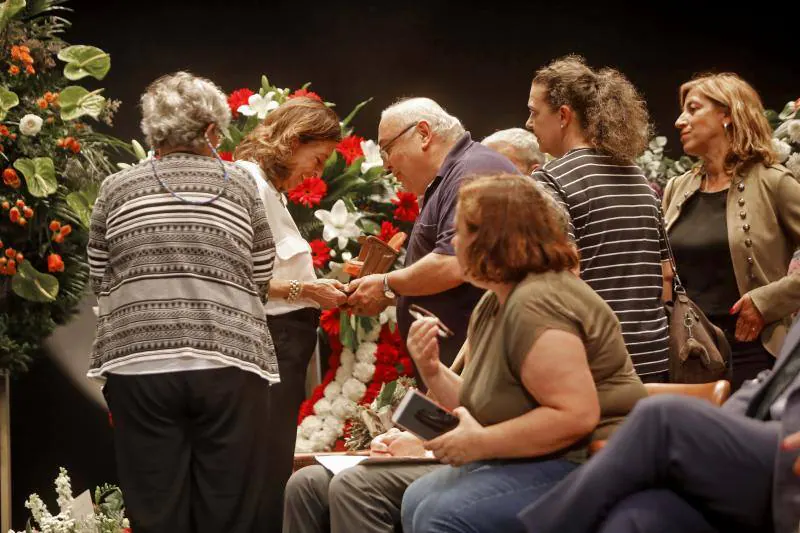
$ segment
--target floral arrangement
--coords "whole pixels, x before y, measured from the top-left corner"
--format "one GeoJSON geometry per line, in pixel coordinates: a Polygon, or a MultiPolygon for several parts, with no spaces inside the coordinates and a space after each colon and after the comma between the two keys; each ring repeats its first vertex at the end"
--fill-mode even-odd
{"type": "Polygon", "coordinates": [[[70,46],[59,37],[70,24],[62,16],[64,0],[9,0],[0,4],[0,172],[0,311],[0,370],[20,371],[25,369],[42,342],[56,326],[68,321],[83,296],[88,277],[85,253],[91,209],[100,181],[115,170],[109,159],[110,149],[129,149],[125,143],[96,131],[86,121],[91,119],[110,125],[120,102],[103,98],[101,89],[89,90],[76,83],[85,78],[103,79],[110,69],[110,56],[100,49],[89,46],[70,46]]]}
{"type": "MultiPolygon", "coordinates": [[[[129,521],[124,515],[124,506],[122,494],[119,488],[113,485],[104,485],[95,489],[93,511],[85,516],[75,516],[74,509],[75,500],[72,494],[71,483],[67,470],[62,467],[55,481],[55,487],[59,509],[59,513],[55,515],[51,514],[37,493],[32,494],[25,503],[25,507],[30,509],[33,520],[37,527],[36,531],[43,533],[131,533],[129,521]]],[[[25,531],[29,533],[34,531],[29,520],[25,531]]]]}
{"type": "MultiPolygon", "coordinates": [[[[358,254],[360,247],[358,238],[363,235],[375,235],[387,242],[399,231],[409,232],[419,212],[416,195],[399,191],[395,178],[385,172],[377,144],[354,134],[350,122],[369,100],[357,105],[341,122],[343,138],[326,162],[322,175],[308,178],[288,193],[289,209],[302,234],[310,243],[314,265],[318,276],[349,281],[342,269],[345,262],[358,254]]],[[[329,351],[327,370],[321,383],[301,406],[298,423],[297,452],[344,450],[349,420],[358,414],[360,406],[368,405],[375,400],[384,384],[413,373],[413,366],[397,331],[394,308],[389,308],[378,317],[356,317],[341,309],[323,311],[321,322],[323,346],[329,351]]],[[[322,100],[307,84],[294,91],[273,86],[264,75],[258,92],[243,87],[232,92],[227,99],[234,118],[221,148],[221,157],[230,160],[237,144],[265,117],[287,99],[304,97],[322,100]]],[[[405,256],[401,251],[398,263],[405,256]]]]}
{"type": "Polygon", "coordinates": [[[377,397],[368,405],[358,405],[357,413],[348,424],[348,435],[345,443],[348,450],[361,450],[368,449],[373,438],[388,431],[394,425],[391,419],[394,412],[409,389],[416,388],[415,378],[401,377],[396,380],[383,384],[377,397]]]}
{"type": "Polygon", "coordinates": [[[636,160],[637,164],[643,171],[651,186],[659,198],[663,195],[663,191],[668,181],[674,177],[681,175],[691,169],[694,164],[693,160],[687,156],[682,156],[679,160],[674,160],[665,156],[664,152],[667,142],[667,138],[663,136],[657,136],[650,140],[647,150],[636,160]]]}
{"type": "Polygon", "coordinates": [[[767,111],[767,117],[774,130],[773,139],[773,147],[778,157],[778,162],[785,165],[800,180],[800,98],[787,103],[781,112],[767,111]]]}

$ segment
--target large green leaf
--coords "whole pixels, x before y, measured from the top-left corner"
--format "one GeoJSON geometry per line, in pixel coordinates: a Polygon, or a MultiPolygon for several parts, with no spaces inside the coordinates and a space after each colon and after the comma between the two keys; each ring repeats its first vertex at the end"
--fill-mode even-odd
{"type": "Polygon", "coordinates": [[[31,265],[29,261],[22,262],[12,280],[12,290],[19,296],[30,301],[46,303],[54,301],[58,295],[59,289],[59,285],[58,281],[54,276],[39,272],[31,265]]]}
{"type": "Polygon", "coordinates": [[[22,173],[26,181],[27,186],[31,195],[40,198],[48,196],[56,192],[57,188],[57,184],[53,160],[47,157],[33,158],[35,159],[20,158],[15,161],[13,166],[22,173]]]}
{"type": "Polygon", "coordinates": [[[96,119],[103,110],[105,106],[105,98],[99,94],[104,90],[102,88],[91,92],[80,86],[69,86],[61,91],[59,98],[61,109],[60,113],[62,120],[68,121],[76,119],[84,115],[88,115],[96,119]]]}
{"type": "Polygon", "coordinates": [[[342,122],[342,128],[346,128],[354,118],[361,109],[374,98],[369,98],[369,99],[358,104],[353,110],[342,122]]]}
{"type": "Polygon", "coordinates": [[[78,217],[83,227],[88,229],[90,225],[92,208],[97,197],[97,191],[83,190],[85,191],[76,191],[67,195],[66,200],[68,205],[75,213],[78,217]]]}
{"type": "Polygon", "coordinates": [[[392,399],[395,393],[398,383],[396,379],[390,382],[385,384],[384,385],[378,397],[377,408],[379,409],[383,407],[391,405],[392,399]]]}
{"type": "Polygon", "coordinates": [[[0,4],[0,31],[2,31],[8,24],[26,5],[26,0],[8,0],[0,4]]]}
{"type": "Polygon", "coordinates": [[[5,119],[8,111],[19,104],[19,99],[16,93],[9,90],[4,87],[0,87],[0,120],[5,119]]]}
{"type": "Polygon", "coordinates": [[[87,76],[91,76],[99,80],[103,79],[110,69],[110,55],[102,50],[93,46],[79,45],[74,45],[62,49],[58,54],[58,58],[67,63],[64,69],[64,76],[68,79],[73,81],[81,79],[87,76]]]}
{"type": "Polygon", "coordinates": [[[340,312],[340,340],[343,346],[346,347],[352,351],[355,351],[356,347],[356,337],[354,328],[351,324],[350,317],[347,312],[340,312]]]}
{"type": "Polygon", "coordinates": [[[376,235],[380,234],[380,226],[373,221],[362,217],[359,221],[364,232],[368,234],[376,235]]]}

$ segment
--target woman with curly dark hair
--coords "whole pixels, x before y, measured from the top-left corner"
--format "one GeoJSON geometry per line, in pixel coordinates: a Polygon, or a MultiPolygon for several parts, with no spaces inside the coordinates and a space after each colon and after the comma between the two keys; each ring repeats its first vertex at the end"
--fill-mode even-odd
{"type": "Polygon", "coordinates": [[[557,157],[533,176],[551,188],[570,216],[570,233],[580,254],[580,277],[612,307],[620,322],[625,342],[638,374],[645,381],[668,381],[668,326],[662,300],[670,296],[664,273],[671,274],[658,201],[641,170],[633,161],[647,146],[650,129],[646,104],[634,86],[618,71],[608,68],[596,71],[587,66],[581,57],[571,56],[555,61],[537,72],[532,83],[528,105],[531,115],[526,125],[538,137],[541,150],[557,157]]]}

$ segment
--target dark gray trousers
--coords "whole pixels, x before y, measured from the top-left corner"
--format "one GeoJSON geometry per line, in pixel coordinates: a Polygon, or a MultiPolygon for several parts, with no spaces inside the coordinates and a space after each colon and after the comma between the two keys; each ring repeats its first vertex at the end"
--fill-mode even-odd
{"type": "Polygon", "coordinates": [[[546,495],[519,514],[529,533],[622,533],[645,532],[649,533],[764,532],[772,529],[771,507],[773,468],[778,445],[778,425],[754,420],[717,408],[702,400],[675,396],[656,396],[641,400],[604,449],[568,476],[546,495]]]}

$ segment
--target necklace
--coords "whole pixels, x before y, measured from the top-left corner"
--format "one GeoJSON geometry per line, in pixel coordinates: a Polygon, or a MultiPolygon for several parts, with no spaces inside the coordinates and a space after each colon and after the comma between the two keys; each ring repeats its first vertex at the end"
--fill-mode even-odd
{"type": "Polygon", "coordinates": [[[171,188],[169,186],[157,172],[155,161],[160,158],[153,156],[150,160],[153,173],[161,186],[165,189],[175,198],[184,203],[195,205],[206,205],[215,201],[221,197],[227,188],[229,177],[227,170],[225,166],[214,147],[209,142],[209,146],[215,158],[219,164],[223,173],[223,184],[219,192],[213,197],[209,199],[200,201],[188,199],[181,196],[171,188]]]}

